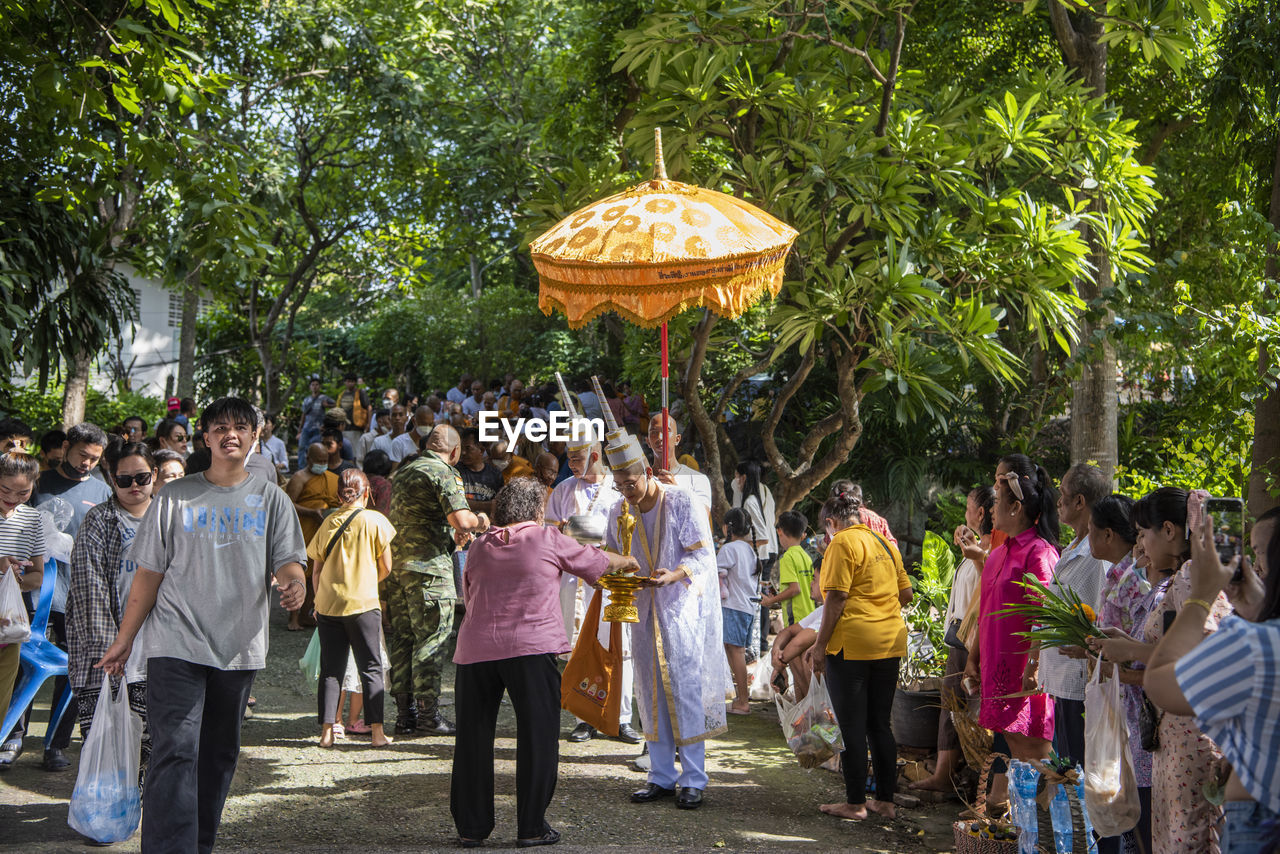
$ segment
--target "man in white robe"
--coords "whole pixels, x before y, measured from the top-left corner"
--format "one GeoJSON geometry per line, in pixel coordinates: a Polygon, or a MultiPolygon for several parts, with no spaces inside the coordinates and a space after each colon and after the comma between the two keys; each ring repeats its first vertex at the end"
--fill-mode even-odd
{"type": "MultiPolygon", "coordinates": [[[[726,731],[725,687],[728,679],[723,644],[717,570],[707,512],[692,494],[678,487],[662,485],[653,475],[634,436],[611,437],[606,452],[616,485],[628,505],[635,525],[629,553],[636,558],[647,581],[637,594],[639,622],[633,626],[632,638],[637,694],[643,728],[651,750],[647,786],[631,795],[632,802],[645,803],[674,795],[679,808],[694,809],[701,805],[708,779],[705,769],[705,740],[726,731]]],[[[617,523],[623,506],[621,502],[610,511],[605,546],[622,552],[617,523]]]]}
{"type": "Polygon", "coordinates": [[[678,486],[692,493],[709,516],[712,506],[712,492],[709,478],[695,469],[678,461],[675,457],[675,451],[682,437],[673,418],[667,415],[667,441],[664,449],[662,426],[663,417],[661,411],[651,417],[648,427],[647,442],[653,454],[655,474],[658,480],[664,484],[678,486]]]}
{"type": "MultiPolygon", "coordinates": [[[[602,463],[600,444],[595,442],[579,443],[575,439],[566,449],[568,465],[573,475],[553,487],[544,515],[545,523],[564,530],[570,518],[576,515],[596,516],[602,521],[606,519],[611,508],[622,499],[602,463]]],[[[621,625],[623,650],[619,740],[638,745],[643,738],[632,726],[633,665],[631,654],[630,623],[621,625]]],[[[580,614],[584,614],[595,591],[574,576],[566,574],[561,578],[561,606],[570,645],[576,644],[576,628],[580,614]]],[[[593,725],[580,721],[567,737],[570,742],[586,741],[598,734],[593,725]]],[[[598,634],[599,641],[608,649],[611,624],[601,621],[598,634]]],[[[609,604],[609,591],[602,590],[602,608],[609,604]]]]}

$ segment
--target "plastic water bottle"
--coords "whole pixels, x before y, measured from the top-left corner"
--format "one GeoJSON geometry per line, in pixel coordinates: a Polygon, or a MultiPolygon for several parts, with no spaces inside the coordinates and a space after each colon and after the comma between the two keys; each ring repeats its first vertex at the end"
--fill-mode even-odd
{"type": "Polygon", "coordinates": [[[1072,854],[1073,837],[1072,818],[1069,798],[1064,785],[1058,785],[1050,806],[1050,812],[1053,826],[1055,854],[1072,854]]]}
{"type": "Polygon", "coordinates": [[[1087,809],[1083,808],[1085,803],[1085,796],[1084,775],[1082,767],[1077,765],[1076,769],[1077,777],[1081,782],[1076,786],[1077,796],[1082,806],[1084,828],[1088,844],[1087,848],[1088,854],[1098,854],[1097,839],[1087,809]]]}
{"type": "Polygon", "coordinates": [[[1018,845],[1019,854],[1037,854],[1039,841],[1035,799],[1040,773],[1033,765],[1013,759],[1009,764],[1009,775],[1011,795],[1010,812],[1012,820],[1020,829],[1018,845]]]}

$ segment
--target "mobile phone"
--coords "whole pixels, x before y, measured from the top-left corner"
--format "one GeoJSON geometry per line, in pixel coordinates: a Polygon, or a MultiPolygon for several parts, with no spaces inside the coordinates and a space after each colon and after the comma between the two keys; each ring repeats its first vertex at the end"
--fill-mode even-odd
{"type": "Polygon", "coordinates": [[[1232,581],[1237,583],[1242,579],[1244,547],[1244,501],[1240,498],[1209,498],[1205,505],[1205,512],[1213,515],[1215,527],[1214,534],[1214,544],[1221,562],[1225,565],[1234,559],[1238,562],[1232,581]]]}

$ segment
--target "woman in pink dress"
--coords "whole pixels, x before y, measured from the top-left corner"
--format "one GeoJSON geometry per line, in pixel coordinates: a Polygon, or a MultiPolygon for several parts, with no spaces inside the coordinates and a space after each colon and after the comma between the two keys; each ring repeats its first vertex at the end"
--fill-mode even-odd
{"type": "Polygon", "coordinates": [[[1053,703],[1049,695],[1036,691],[1035,661],[1029,661],[1027,639],[1019,634],[1032,628],[1028,620],[1020,616],[998,614],[1010,605],[1027,601],[1032,594],[1018,583],[1028,574],[1047,584],[1058,559],[1056,495],[1046,472],[1019,455],[1002,459],[996,475],[996,500],[993,510],[994,526],[1008,537],[987,556],[981,577],[979,637],[966,668],[966,675],[980,680],[980,725],[1005,735],[1013,758],[1028,761],[1049,758],[1053,733],[1053,703]]]}

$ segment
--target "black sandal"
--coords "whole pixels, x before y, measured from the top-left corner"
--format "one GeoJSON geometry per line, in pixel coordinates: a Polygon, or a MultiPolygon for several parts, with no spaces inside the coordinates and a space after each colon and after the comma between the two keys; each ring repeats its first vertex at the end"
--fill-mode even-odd
{"type": "Polygon", "coordinates": [[[523,848],[546,845],[553,845],[560,841],[561,835],[558,831],[550,828],[540,837],[525,839],[517,839],[517,848],[523,848]]]}
{"type": "Polygon", "coordinates": [[[484,846],[484,839],[471,839],[459,836],[458,839],[459,843],[462,848],[476,848],[484,846]]]}

